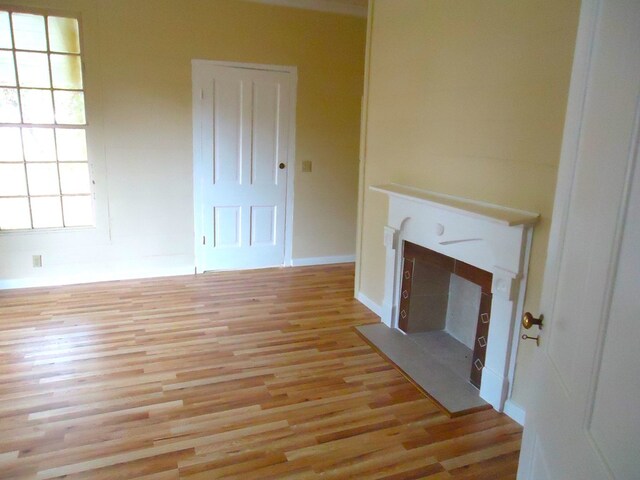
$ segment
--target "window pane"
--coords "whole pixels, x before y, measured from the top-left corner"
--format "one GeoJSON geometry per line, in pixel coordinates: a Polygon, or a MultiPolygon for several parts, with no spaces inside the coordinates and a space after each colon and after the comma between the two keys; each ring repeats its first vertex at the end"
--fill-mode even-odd
{"type": "Polygon", "coordinates": [[[93,225],[93,214],[90,196],[63,196],[63,206],[65,226],[84,226],[93,225]]]}
{"type": "Polygon", "coordinates": [[[0,164],[0,196],[19,196],[27,194],[24,169],[24,164],[0,164]]]}
{"type": "Polygon", "coordinates": [[[86,194],[90,193],[90,183],[88,165],[87,163],[59,163],[61,188],[63,194],[86,194]]]}
{"type": "Polygon", "coordinates": [[[24,163],[5,163],[0,165],[0,196],[7,197],[12,197],[27,194],[27,184],[24,178],[24,163]]]}
{"type": "Polygon", "coordinates": [[[62,216],[62,211],[60,197],[56,196],[57,197],[39,197],[31,199],[31,211],[33,219],[33,227],[37,228],[63,227],[62,216]]]}
{"type": "Polygon", "coordinates": [[[11,229],[18,229],[31,228],[30,216],[28,198],[0,198],[0,229],[6,230],[11,229]]]}
{"type": "Polygon", "coordinates": [[[78,23],[76,19],[72,18],[54,17],[49,17],[48,21],[50,50],[53,51],[71,53],[80,53],[79,34],[78,23]]]}
{"type": "Polygon", "coordinates": [[[47,54],[41,53],[17,52],[16,56],[18,71],[19,86],[24,87],[37,87],[46,88],[50,87],[49,68],[47,54]]]}
{"type": "Polygon", "coordinates": [[[86,118],[78,20],[74,18],[7,12],[0,8],[0,230],[66,227],[94,225],[93,203],[85,131],[86,118]]]}
{"type": "Polygon", "coordinates": [[[16,86],[15,69],[14,65],[14,61],[12,52],[0,51],[0,86],[16,86]]]}
{"type": "Polygon", "coordinates": [[[60,124],[85,124],[84,99],[84,94],[81,92],[59,91],[54,91],[54,95],[56,112],[56,122],[60,124]]]}
{"type": "Polygon", "coordinates": [[[54,88],[73,89],[82,89],[82,81],[81,62],[79,56],[51,54],[51,64],[54,88]]]}
{"type": "Polygon", "coordinates": [[[17,161],[19,162],[23,161],[22,146],[20,134],[20,129],[16,127],[0,127],[0,162],[4,161],[13,162],[17,161]]]}
{"type": "Polygon", "coordinates": [[[56,133],[58,157],[58,161],[87,161],[87,151],[85,133],[84,129],[65,129],[57,128],[56,133]]]}
{"type": "Polygon", "coordinates": [[[44,16],[18,13],[12,14],[13,29],[15,40],[15,48],[20,49],[31,50],[46,51],[47,45],[45,31],[44,16]]]}
{"type": "Polygon", "coordinates": [[[24,147],[24,152],[26,161],[49,162],[55,162],[56,160],[54,136],[53,129],[47,128],[22,128],[24,147]]]}
{"type": "Polygon", "coordinates": [[[23,117],[25,123],[49,124],[53,124],[53,109],[50,90],[33,90],[21,89],[20,93],[21,97],[23,117]]]}
{"type": "Polygon", "coordinates": [[[0,12],[0,48],[12,48],[11,34],[10,29],[9,16],[8,12],[0,12]]]}
{"type": "Polygon", "coordinates": [[[20,123],[20,113],[18,99],[17,89],[4,88],[0,88],[0,123],[20,123]]]}
{"type": "Polygon", "coordinates": [[[43,164],[36,163],[27,165],[27,170],[29,189],[30,195],[54,195],[59,194],[59,190],[57,166],[55,163],[43,164]]]}

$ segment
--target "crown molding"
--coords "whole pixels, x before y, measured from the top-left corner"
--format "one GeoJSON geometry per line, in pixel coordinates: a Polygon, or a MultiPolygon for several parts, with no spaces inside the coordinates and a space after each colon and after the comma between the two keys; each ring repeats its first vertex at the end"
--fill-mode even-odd
{"type": "Polygon", "coordinates": [[[332,0],[246,0],[256,3],[275,5],[293,8],[312,10],[361,17],[366,19],[367,13],[367,8],[362,6],[354,5],[332,0]]]}

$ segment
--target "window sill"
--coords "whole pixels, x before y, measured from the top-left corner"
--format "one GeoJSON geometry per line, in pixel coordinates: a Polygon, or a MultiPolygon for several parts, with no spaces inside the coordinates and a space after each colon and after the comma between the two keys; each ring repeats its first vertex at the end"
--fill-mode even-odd
{"type": "Polygon", "coordinates": [[[93,231],[97,230],[97,226],[94,225],[90,226],[66,227],[39,228],[35,229],[20,229],[4,230],[0,230],[0,236],[30,235],[47,234],[56,234],[63,233],[82,232],[93,231]]]}

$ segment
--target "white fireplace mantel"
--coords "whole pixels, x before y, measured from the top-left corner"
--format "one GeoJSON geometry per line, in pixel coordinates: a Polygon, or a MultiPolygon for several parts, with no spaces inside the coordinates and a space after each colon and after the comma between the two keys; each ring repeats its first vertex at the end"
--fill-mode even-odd
{"type": "Polygon", "coordinates": [[[369,187],[374,191],[389,195],[388,219],[384,231],[384,244],[386,248],[386,266],[382,321],[391,328],[397,328],[402,266],[402,244],[406,240],[493,273],[492,292],[493,296],[486,356],[483,369],[480,396],[497,410],[502,411],[512,385],[519,331],[518,323],[522,315],[533,227],[539,218],[538,214],[418,189],[396,184],[369,187]]]}

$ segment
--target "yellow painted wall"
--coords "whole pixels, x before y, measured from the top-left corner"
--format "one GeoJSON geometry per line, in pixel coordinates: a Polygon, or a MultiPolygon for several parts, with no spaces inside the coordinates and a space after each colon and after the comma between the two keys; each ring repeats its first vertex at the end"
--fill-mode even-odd
{"type": "Polygon", "coordinates": [[[174,271],[193,271],[193,231],[191,59],[201,59],[298,66],[298,83],[293,258],[354,254],[355,249],[358,160],[361,100],[363,85],[366,20],[362,18],[233,0],[19,0],[11,4],[79,12],[82,17],[90,155],[98,181],[99,205],[105,206],[98,235],[58,234],[2,235],[0,245],[4,261],[0,263],[0,279],[59,275],[89,270],[170,268],[174,271]],[[31,269],[31,254],[44,254],[44,268],[31,269]],[[304,159],[313,161],[313,173],[301,173],[300,164],[304,159]]]}
{"type": "MultiPolygon", "coordinates": [[[[541,213],[541,221],[535,228],[525,309],[537,313],[543,274],[579,10],[579,0],[371,0],[370,10],[365,98],[366,127],[363,133],[363,162],[361,169],[357,289],[376,303],[382,304],[385,255],[382,240],[387,208],[386,196],[369,190],[370,185],[393,182],[541,213]]],[[[522,377],[526,375],[533,342],[520,345],[514,399],[522,404],[522,377]]]]}

